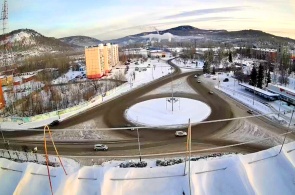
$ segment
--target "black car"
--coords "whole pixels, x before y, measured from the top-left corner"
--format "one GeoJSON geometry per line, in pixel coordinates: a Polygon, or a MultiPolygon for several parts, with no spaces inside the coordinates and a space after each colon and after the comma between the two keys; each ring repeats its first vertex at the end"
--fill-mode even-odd
{"type": "Polygon", "coordinates": [[[59,120],[55,120],[53,121],[48,125],[52,127],[52,126],[56,126],[59,125],[60,121],[59,123],[59,120]]]}
{"type": "Polygon", "coordinates": [[[248,110],[247,113],[252,114],[254,113],[253,110],[248,110]]]}
{"type": "Polygon", "coordinates": [[[222,81],[225,82],[229,82],[229,80],[230,79],[226,78],[222,81]]]}

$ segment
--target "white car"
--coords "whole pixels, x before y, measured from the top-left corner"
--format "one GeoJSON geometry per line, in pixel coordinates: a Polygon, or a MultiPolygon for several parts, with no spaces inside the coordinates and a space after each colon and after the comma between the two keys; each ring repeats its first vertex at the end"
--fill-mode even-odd
{"type": "Polygon", "coordinates": [[[194,78],[197,78],[198,76],[199,75],[194,75],[194,78]]]}
{"type": "Polygon", "coordinates": [[[108,146],[107,145],[99,144],[95,144],[94,146],[94,150],[97,151],[104,151],[108,150],[108,146]]]}
{"type": "Polygon", "coordinates": [[[176,138],[177,137],[187,136],[187,133],[183,131],[176,131],[175,134],[176,138]]]}
{"type": "Polygon", "coordinates": [[[201,83],[201,80],[197,80],[198,83],[201,83]]]}

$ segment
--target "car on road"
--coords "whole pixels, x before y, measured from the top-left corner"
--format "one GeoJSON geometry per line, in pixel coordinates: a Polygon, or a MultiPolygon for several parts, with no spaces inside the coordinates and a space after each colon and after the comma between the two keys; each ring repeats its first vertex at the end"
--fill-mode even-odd
{"type": "Polygon", "coordinates": [[[212,91],[207,92],[212,95],[215,93],[212,91]]]}
{"type": "Polygon", "coordinates": [[[201,80],[197,80],[197,83],[201,83],[201,80]]]}
{"type": "Polygon", "coordinates": [[[226,78],[222,81],[225,82],[229,82],[229,80],[230,79],[226,78]]]}
{"type": "Polygon", "coordinates": [[[253,110],[248,110],[247,113],[252,114],[254,113],[253,110]]]}
{"type": "Polygon", "coordinates": [[[131,124],[127,124],[123,126],[125,127],[129,127],[130,129],[128,130],[134,131],[135,130],[134,126],[133,128],[131,124]]]}
{"type": "Polygon", "coordinates": [[[60,121],[59,123],[59,120],[55,120],[53,121],[48,125],[52,127],[55,126],[59,125],[60,121]]]}
{"type": "Polygon", "coordinates": [[[94,146],[94,150],[97,151],[107,151],[108,150],[108,146],[103,144],[95,144],[94,146]]]}
{"type": "Polygon", "coordinates": [[[176,137],[180,137],[187,136],[187,133],[183,131],[176,131],[175,134],[176,137]]]}
{"type": "Polygon", "coordinates": [[[199,75],[194,75],[194,78],[197,78],[198,76],[199,75]]]}

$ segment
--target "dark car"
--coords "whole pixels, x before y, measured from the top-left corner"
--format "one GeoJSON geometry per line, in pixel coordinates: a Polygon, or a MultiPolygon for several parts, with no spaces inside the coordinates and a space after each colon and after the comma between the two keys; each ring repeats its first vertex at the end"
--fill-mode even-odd
{"type": "Polygon", "coordinates": [[[229,80],[230,79],[226,78],[222,81],[225,82],[229,82],[229,80]]]}
{"type": "Polygon", "coordinates": [[[247,113],[252,114],[254,113],[253,110],[248,110],[247,113]]]}
{"type": "Polygon", "coordinates": [[[55,120],[53,121],[48,125],[52,127],[52,126],[56,126],[59,125],[60,121],[59,123],[59,120],[55,120]]]}
{"type": "Polygon", "coordinates": [[[135,130],[134,126],[133,128],[131,124],[125,124],[124,127],[130,127],[129,131],[130,130],[132,131],[135,130]]]}

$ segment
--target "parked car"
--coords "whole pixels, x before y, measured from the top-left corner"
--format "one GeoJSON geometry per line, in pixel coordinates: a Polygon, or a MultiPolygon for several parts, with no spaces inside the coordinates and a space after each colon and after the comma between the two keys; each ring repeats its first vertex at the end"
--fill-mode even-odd
{"type": "Polygon", "coordinates": [[[198,76],[199,75],[194,75],[194,78],[197,78],[198,76]]]}
{"type": "Polygon", "coordinates": [[[53,121],[48,125],[52,127],[52,126],[56,126],[59,125],[60,121],[59,123],[59,120],[55,120],[53,121]]]}
{"type": "Polygon", "coordinates": [[[230,79],[226,78],[222,81],[225,82],[229,82],[229,80],[230,79]]]}
{"type": "Polygon", "coordinates": [[[201,80],[197,80],[197,83],[201,83],[201,80]]]}
{"type": "Polygon", "coordinates": [[[207,92],[212,95],[215,93],[212,91],[207,92]]]}
{"type": "Polygon", "coordinates": [[[108,150],[108,146],[103,144],[95,144],[94,146],[94,150],[97,151],[104,151],[108,150]]]}
{"type": "Polygon", "coordinates": [[[176,131],[175,134],[176,137],[180,137],[187,136],[187,133],[183,131],[176,131]]]}

